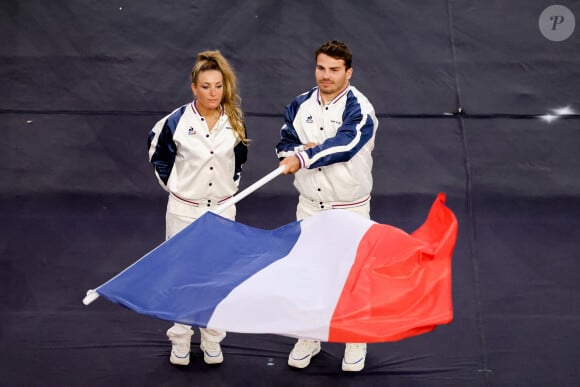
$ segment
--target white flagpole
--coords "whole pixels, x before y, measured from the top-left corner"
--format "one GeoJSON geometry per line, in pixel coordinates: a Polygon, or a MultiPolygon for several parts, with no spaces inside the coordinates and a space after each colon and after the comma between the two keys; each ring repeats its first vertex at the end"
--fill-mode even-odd
{"type": "Polygon", "coordinates": [[[278,176],[283,172],[285,168],[284,166],[280,166],[245,189],[230,198],[221,204],[216,207],[212,212],[219,214],[231,206],[240,201],[247,196],[273,179],[278,176]]]}
{"type": "MultiPolygon", "coordinates": [[[[279,167],[257,181],[245,189],[241,191],[232,197],[216,207],[212,212],[218,214],[219,214],[231,206],[235,204],[250,194],[278,176],[284,171],[285,167],[280,165],[279,167]]],[[[99,296],[98,292],[94,289],[89,289],[86,294],[83,300],[83,305],[88,305],[95,301],[99,296]]]]}

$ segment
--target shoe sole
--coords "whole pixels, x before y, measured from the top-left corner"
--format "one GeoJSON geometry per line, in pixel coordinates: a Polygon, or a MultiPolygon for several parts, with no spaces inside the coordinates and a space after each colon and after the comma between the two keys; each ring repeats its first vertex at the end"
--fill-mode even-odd
{"type": "Polygon", "coordinates": [[[342,370],[348,372],[356,372],[360,371],[364,368],[365,364],[364,358],[363,360],[356,363],[345,363],[343,358],[342,366],[342,370]]]}
{"type": "Polygon", "coordinates": [[[295,359],[290,355],[289,359],[288,360],[288,365],[295,368],[299,368],[302,369],[308,367],[312,358],[318,354],[319,354],[321,350],[320,346],[316,351],[311,354],[304,359],[295,359]]]}
{"type": "Polygon", "coordinates": [[[176,365],[180,365],[184,366],[189,365],[190,361],[190,356],[188,355],[185,357],[179,357],[172,352],[170,358],[170,363],[176,365]]]}
{"type": "Polygon", "coordinates": [[[204,347],[200,345],[200,349],[201,349],[204,355],[204,361],[205,363],[210,365],[223,363],[224,358],[223,357],[223,352],[221,352],[216,356],[212,356],[206,352],[203,348],[204,347]]]}

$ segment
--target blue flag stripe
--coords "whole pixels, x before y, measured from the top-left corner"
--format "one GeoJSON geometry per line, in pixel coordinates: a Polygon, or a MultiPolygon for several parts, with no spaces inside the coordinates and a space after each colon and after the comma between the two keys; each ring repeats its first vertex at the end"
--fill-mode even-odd
{"type": "Polygon", "coordinates": [[[287,255],[294,246],[300,234],[300,222],[294,222],[274,230],[262,230],[229,220],[213,213],[208,212],[158,248],[149,253],[127,270],[119,274],[114,281],[109,281],[97,289],[98,293],[112,302],[122,305],[145,315],[175,322],[205,327],[217,305],[225,297],[236,287],[257,272],[287,255]],[[196,307],[187,308],[188,304],[196,307]]]}

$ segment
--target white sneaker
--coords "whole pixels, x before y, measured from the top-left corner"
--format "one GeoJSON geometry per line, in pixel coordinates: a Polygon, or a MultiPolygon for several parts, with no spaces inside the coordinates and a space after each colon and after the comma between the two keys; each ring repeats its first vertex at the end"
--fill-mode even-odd
{"type": "Polygon", "coordinates": [[[223,362],[223,355],[220,344],[216,342],[208,341],[202,341],[200,344],[200,348],[204,355],[204,360],[206,364],[219,364],[223,362]]]}
{"type": "Polygon", "coordinates": [[[298,340],[293,349],[289,355],[288,361],[288,365],[293,367],[300,368],[305,368],[310,364],[311,358],[318,354],[321,349],[320,341],[317,341],[305,339],[298,339],[298,340]]]}
{"type": "Polygon", "coordinates": [[[190,362],[190,341],[172,341],[172,346],[170,358],[170,363],[177,365],[188,365],[190,362]]]}
{"type": "Polygon", "coordinates": [[[365,362],[367,344],[363,343],[346,343],[345,351],[342,363],[342,371],[350,371],[354,372],[362,370],[364,368],[365,362]]]}

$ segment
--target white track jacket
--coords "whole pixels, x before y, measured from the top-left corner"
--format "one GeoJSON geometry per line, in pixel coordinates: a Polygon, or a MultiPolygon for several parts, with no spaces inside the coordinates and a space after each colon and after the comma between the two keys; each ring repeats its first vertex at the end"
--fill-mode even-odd
{"type": "Polygon", "coordinates": [[[187,201],[192,204],[213,199],[219,200],[231,196],[237,191],[242,164],[247,160],[247,148],[240,140],[231,126],[227,116],[223,113],[213,129],[209,131],[204,119],[195,108],[195,103],[189,103],[175,110],[157,122],[148,136],[149,158],[155,169],[155,173],[162,187],[176,197],[187,201]]]}
{"type": "Polygon", "coordinates": [[[294,154],[300,159],[301,168],[295,175],[294,185],[302,196],[315,202],[346,205],[366,202],[370,196],[373,184],[372,173],[373,160],[371,155],[378,123],[373,107],[366,97],[353,86],[349,86],[325,106],[320,98],[317,86],[295,98],[285,109],[285,122],[281,129],[281,139],[275,149],[279,160],[294,154]],[[313,141],[317,146],[304,151],[304,145],[313,141]]]}

